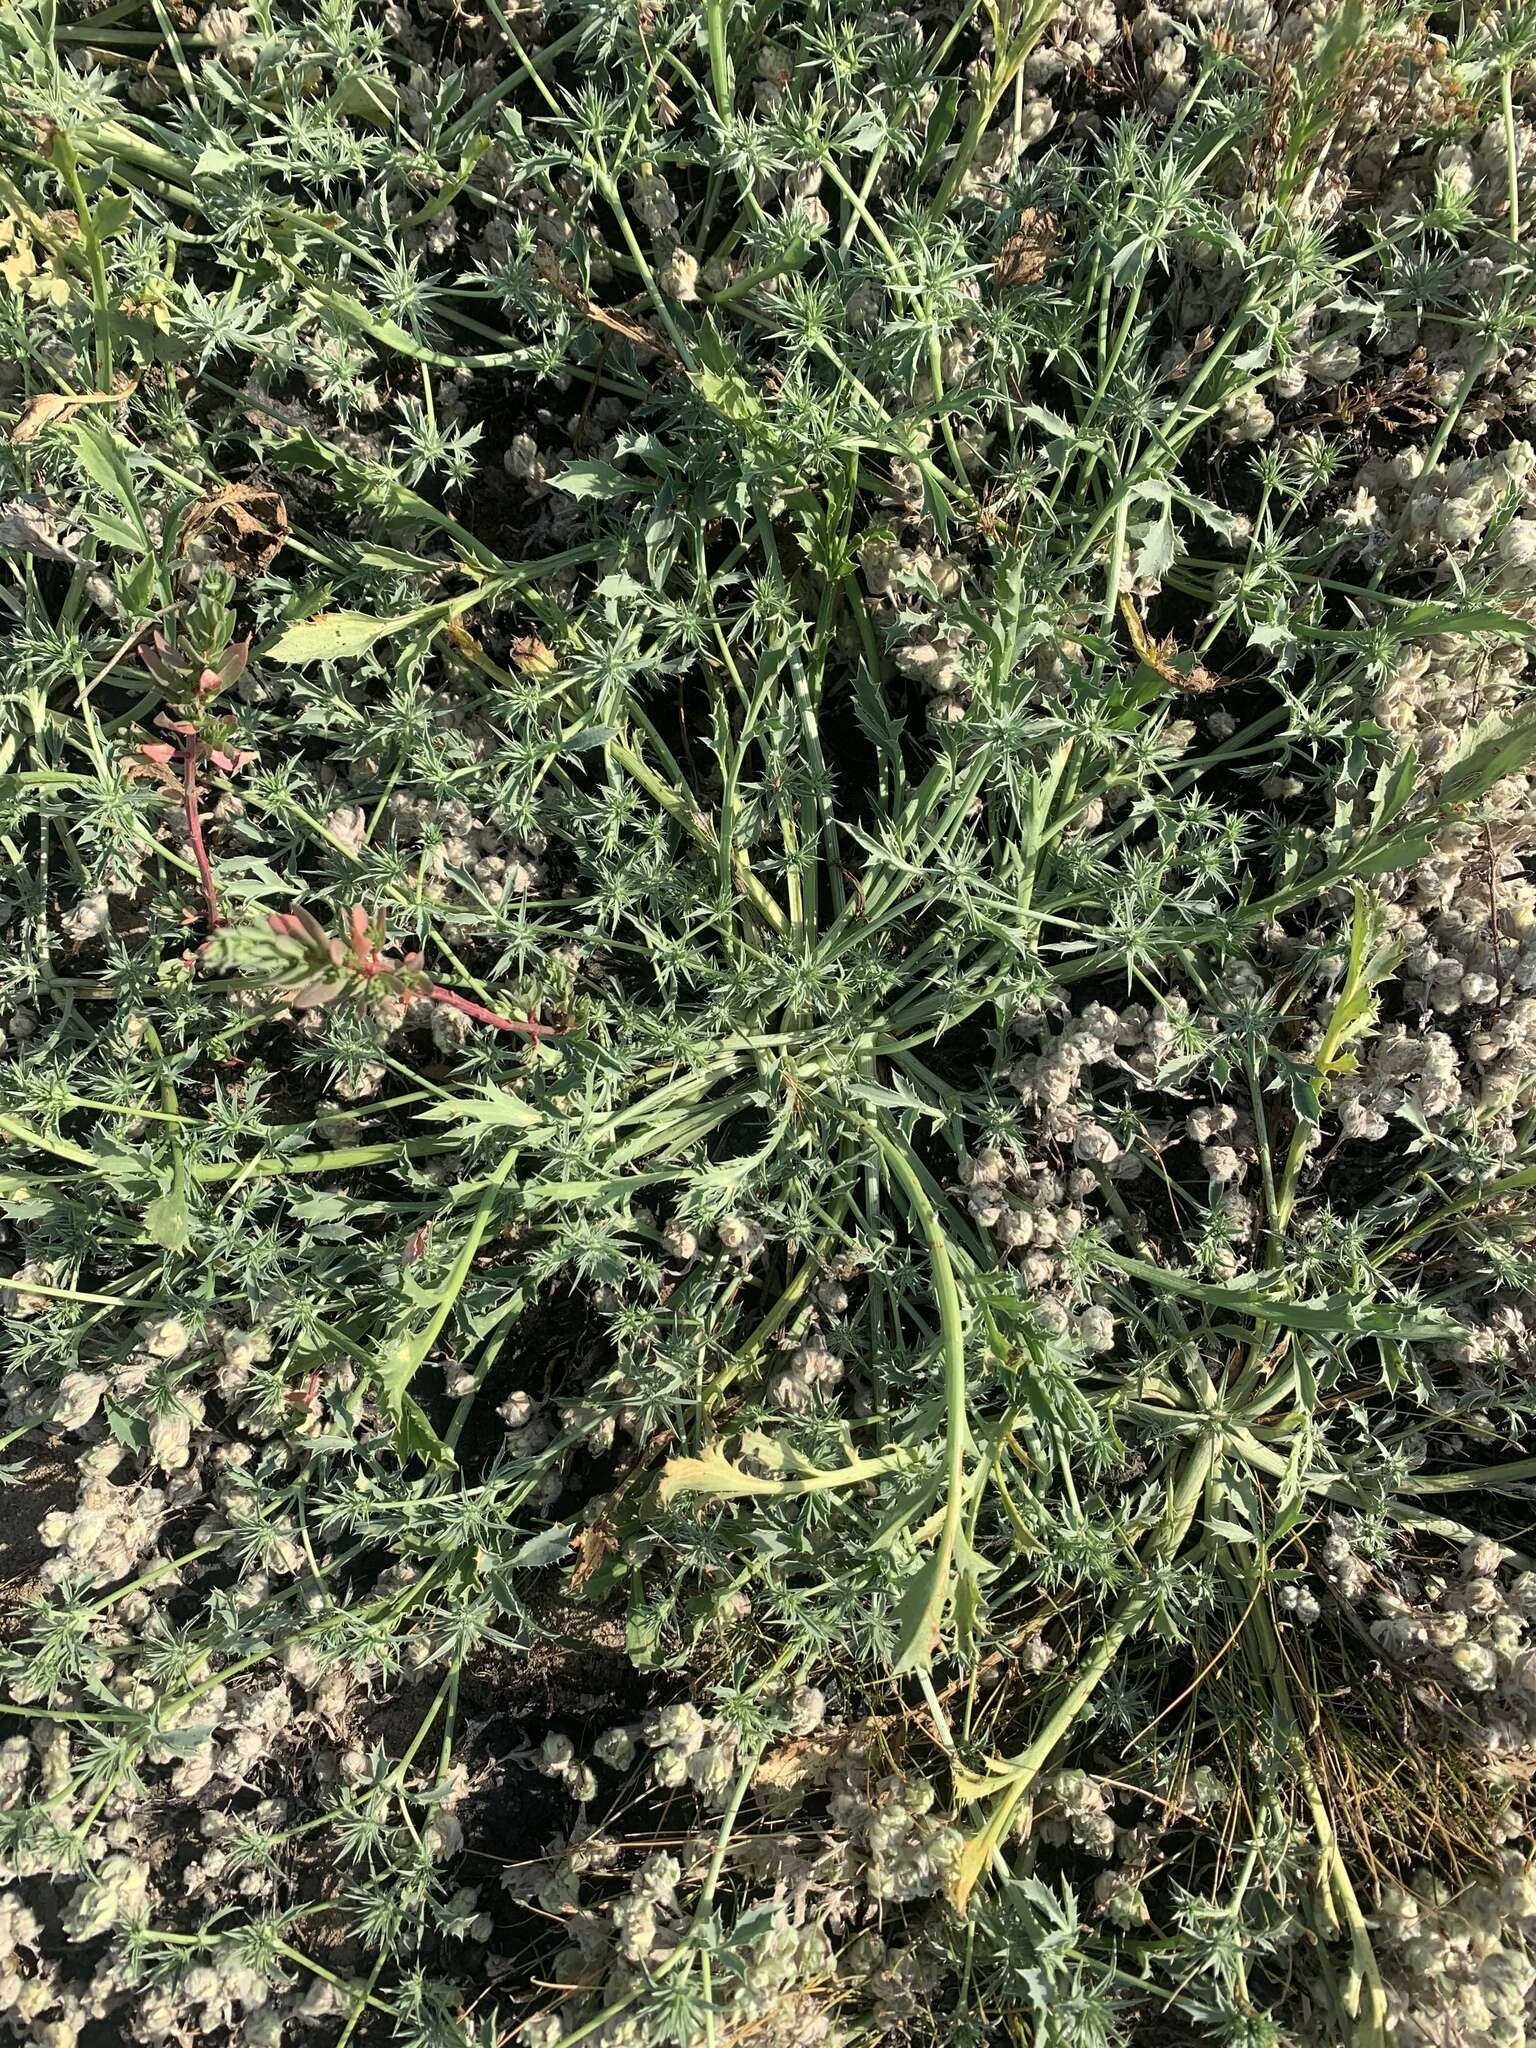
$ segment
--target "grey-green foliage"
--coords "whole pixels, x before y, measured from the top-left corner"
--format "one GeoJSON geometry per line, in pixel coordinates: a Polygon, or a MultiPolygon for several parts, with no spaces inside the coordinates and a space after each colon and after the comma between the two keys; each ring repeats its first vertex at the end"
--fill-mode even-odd
{"type": "MultiPolygon", "coordinates": [[[[554,1582],[649,1680],[710,1699],[711,1738],[635,1781],[705,1812],[650,1816],[604,1865],[567,1829],[533,1895],[577,1928],[578,2038],[699,2040],[731,2021],[1106,2042],[1170,2004],[1210,2039],[1381,2038],[1420,1993],[1375,1952],[1372,1869],[1486,1850],[1511,1795],[1486,1762],[1531,1735],[1522,1615],[1457,1666],[1425,1620],[1424,1662],[1352,1732],[1344,1711],[1399,1608],[1480,1533],[1519,1545],[1532,1132],[1529,638],[1529,24],[1502,10],[1447,37],[1383,8],[1208,30],[1201,13],[629,6],[371,18],[317,8],[14,10],[0,23],[7,652],[0,759],[8,1058],[0,1074],[10,1459],[35,1484],[60,1442],[80,1467],[5,1669],[42,1742],[12,1756],[7,1865],[74,1890],[78,1937],[125,1926],[101,2009],[181,2010],[428,2042],[502,2039],[520,2001],[481,1998],[486,1914],[478,1685],[550,1634],[554,1582]],[[804,1806],[815,1878],[773,1866],[767,1784],[805,1733],[792,1700],[836,1680],[834,1722],[881,1786],[867,1800],[829,1750],[804,1806]],[[188,1896],[150,1887],[137,1833],[162,1801],[215,1844],[188,1896]],[[336,1733],[338,1766],[276,1791],[296,1707],[336,1733]],[[644,1833],[698,1824],[676,1888],[632,1872],[644,1833]],[[371,1739],[353,1680],[405,1701],[409,1733],[371,1739]]],[[[584,1809],[612,1788],[572,1750],[559,1782],[584,1809]]]]}

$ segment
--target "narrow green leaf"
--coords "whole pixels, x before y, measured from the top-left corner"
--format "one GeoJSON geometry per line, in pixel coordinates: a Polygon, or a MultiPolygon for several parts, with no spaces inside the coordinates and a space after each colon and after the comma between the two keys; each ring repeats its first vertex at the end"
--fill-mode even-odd
{"type": "Polygon", "coordinates": [[[1139,1259],[1105,1249],[1098,1254],[1106,1264],[1156,1290],[1221,1310],[1240,1314],[1279,1327],[1317,1334],[1392,1336],[1403,1340],[1443,1338],[1456,1327],[1444,1312],[1428,1307],[1362,1303],[1348,1297],[1333,1296],[1317,1302],[1301,1303],[1273,1297],[1256,1283],[1249,1287],[1227,1287],[1199,1281],[1185,1273],[1168,1271],[1139,1259]]]}

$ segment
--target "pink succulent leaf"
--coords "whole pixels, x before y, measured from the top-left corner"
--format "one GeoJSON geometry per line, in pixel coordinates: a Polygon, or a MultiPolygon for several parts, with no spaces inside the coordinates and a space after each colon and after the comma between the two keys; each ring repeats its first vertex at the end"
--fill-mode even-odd
{"type": "Polygon", "coordinates": [[[172,680],[173,668],[170,649],[162,633],[157,629],[149,646],[140,648],[138,657],[155,680],[165,686],[172,680]]]}
{"type": "Polygon", "coordinates": [[[292,1007],[299,1010],[323,1007],[335,1001],[346,992],[347,983],[342,977],[321,975],[309,978],[295,989],[289,998],[292,1007]]]}

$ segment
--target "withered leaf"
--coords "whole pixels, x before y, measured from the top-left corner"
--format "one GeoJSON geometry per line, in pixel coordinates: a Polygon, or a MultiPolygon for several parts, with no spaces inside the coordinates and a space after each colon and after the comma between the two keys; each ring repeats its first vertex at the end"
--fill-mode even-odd
{"type": "Polygon", "coordinates": [[[1037,284],[1043,280],[1049,263],[1059,250],[1058,219],[1048,211],[1031,207],[1021,211],[1018,226],[1004,243],[993,262],[992,281],[995,287],[1006,288],[1037,284]]]}
{"type": "Polygon", "coordinates": [[[79,557],[72,543],[80,538],[78,531],[66,536],[61,533],[57,520],[50,508],[41,499],[27,500],[19,499],[0,505],[0,550],[73,565],[79,557]]]}
{"type": "Polygon", "coordinates": [[[227,485],[198,501],[185,516],[180,533],[180,551],[184,556],[196,548],[199,553],[211,555],[235,576],[257,575],[268,568],[286,541],[289,527],[287,508],[282,496],[270,488],[237,483],[227,485]]]}
{"type": "Polygon", "coordinates": [[[547,251],[541,246],[534,259],[535,267],[542,281],[551,286],[564,300],[605,331],[664,360],[674,369],[683,369],[680,360],[666,342],[642,326],[609,310],[576,288],[563,274],[553,251],[547,251]]]}
{"type": "Polygon", "coordinates": [[[520,672],[527,675],[542,676],[553,674],[558,666],[555,656],[538,635],[514,636],[511,645],[512,660],[520,672]]]}
{"type": "Polygon", "coordinates": [[[1175,665],[1174,657],[1178,651],[1174,639],[1158,640],[1150,635],[1135,603],[1127,594],[1121,593],[1119,607],[1137,657],[1179,693],[1204,694],[1227,686],[1232,679],[1213,673],[1197,660],[1186,670],[1175,665]]]}
{"type": "Polygon", "coordinates": [[[29,401],[7,437],[11,445],[21,445],[36,440],[50,424],[67,421],[81,409],[83,399],[56,393],[39,393],[29,401]]]}
{"type": "Polygon", "coordinates": [[[606,1513],[601,1513],[595,1521],[583,1527],[572,1541],[572,1548],[578,1552],[570,1577],[572,1591],[580,1591],[595,1574],[607,1557],[618,1553],[620,1545],[609,1524],[606,1513]]]}
{"type": "Polygon", "coordinates": [[[848,1747],[850,1738],[848,1731],[820,1731],[812,1736],[787,1740],[766,1753],[759,1762],[753,1778],[754,1788],[782,1793],[794,1792],[824,1784],[840,1753],[848,1747]]]}
{"type": "Polygon", "coordinates": [[[28,402],[8,435],[10,445],[22,445],[37,439],[49,425],[68,421],[84,407],[117,404],[132,392],[138,381],[134,379],[120,380],[119,388],[109,392],[96,391],[72,395],[53,392],[35,394],[28,402]]]}

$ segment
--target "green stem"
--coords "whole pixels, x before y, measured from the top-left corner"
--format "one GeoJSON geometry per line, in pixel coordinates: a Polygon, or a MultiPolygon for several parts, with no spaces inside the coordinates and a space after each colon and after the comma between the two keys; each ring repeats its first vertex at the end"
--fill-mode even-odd
{"type": "Polygon", "coordinates": [[[79,219],[81,240],[92,288],[96,357],[97,388],[105,392],[112,388],[113,366],[112,309],[104,256],[89,202],[80,179],[76,157],[67,136],[59,129],[52,137],[51,154],[69,192],[79,219]]]}
{"type": "Polygon", "coordinates": [[[963,1314],[959,1289],[947,1240],[910,1148],[899,1133],[852,1118],[862,1132],[873,1139],[915,1219],[920,1223],[930,1260],[939,1315],[944,1387],[946,1447],[944,1472],[945,1504],[938,1545],[924,1575],[925,1602],[917,1621],[918,1632],[910,1637],[904,1661],[910,1665],[927,1665],[948,1603],[951,1570],[962,1522],[965,1493],[964,1456],[968,1436],[963,1314]]]}
{"type": "MultiPolygon", "coordinates": [[[[978,1878],[1001,1846],[1015,1815],[1051,1756],[1102,1683],[1127,1642],[1150,1617],[1156,1605],[1157,1591],[1142,1583],[1126,1596],[1101,1638],[1080,1665],[1075,1680],[1025,1751],[1007,1766],[1007,1778],[979,1835],[968,1845],[955,1901],[963,1909],[978,1878]]],[[[1219,1438],[1207,1433],[1194,1448],[1173,1489],[1168,1506],[1148,1548],[1148,1561],[1163,1561],[1174,1557],[1189,1532],[1216,1459],[1219,1438]]]]}
{"type": "Polygon", "coordinates": [[[728,0],[706,0],[706,24],[712,86],[716,110],[722,120],[729,118],[733,104],[733,76],[727,41],[727,22],[728,0]]]}

